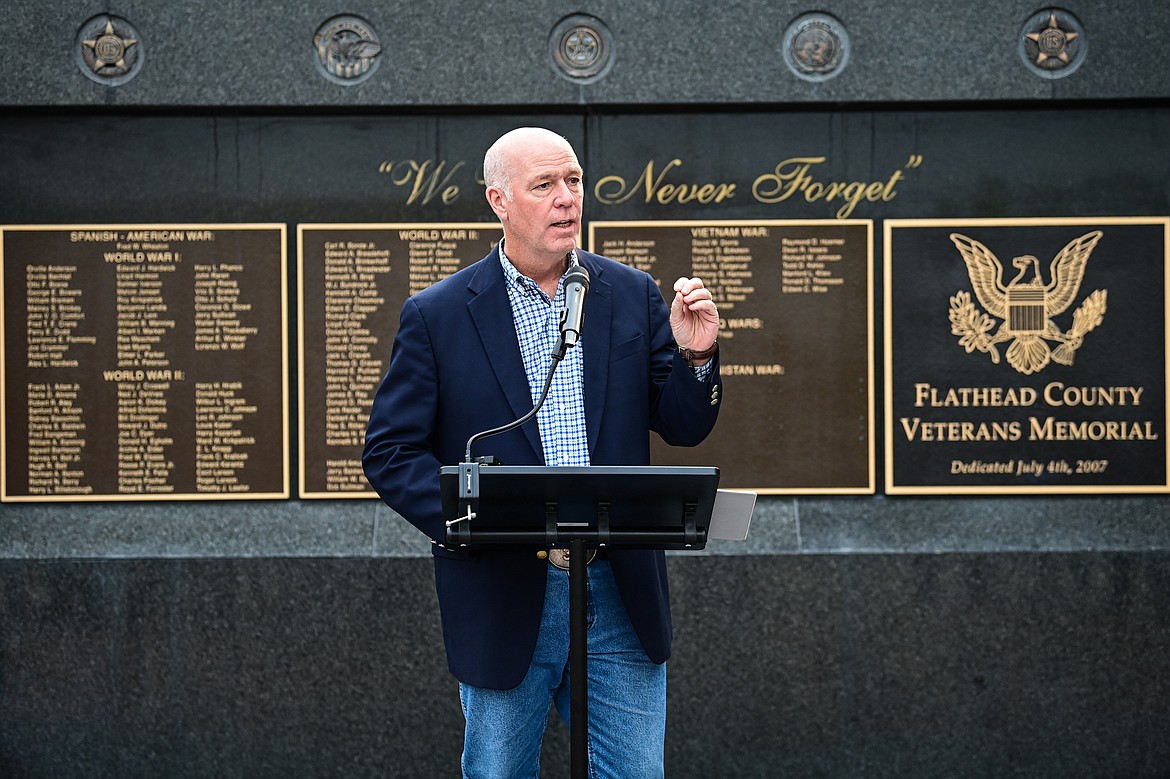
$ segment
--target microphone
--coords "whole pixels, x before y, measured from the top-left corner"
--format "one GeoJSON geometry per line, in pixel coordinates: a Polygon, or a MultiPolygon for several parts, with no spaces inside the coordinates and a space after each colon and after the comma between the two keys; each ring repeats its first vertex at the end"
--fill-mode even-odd
{"type": "Polygon", "coordinates": [[[589,287],[589,275],[586,269],[579,264],[570,268],[564,279],[566,297],[566,305],[560,319],[560,334],[551,354],[551,363],[540,396],[533,409],[520,418],[505,425],[478,433],[469,438],[466,445],[464,465],[472,464],[472,446],[478,440],[506,432],[522,425],[534,417],[546,401],[554,373],[569,347],[578,343],[582,327],[584,300],[589,287]]]}
{"type": "Polygon", "coordinates": [[[570,268],[564,280],[564,287],[566,295],[566,303],[560,319],[560,334],[553,355],[563,357],[567,349],[577,344],[581,334],[584,311],[584,302],[590,281],[588,271],[579,264],[570,268]]]}

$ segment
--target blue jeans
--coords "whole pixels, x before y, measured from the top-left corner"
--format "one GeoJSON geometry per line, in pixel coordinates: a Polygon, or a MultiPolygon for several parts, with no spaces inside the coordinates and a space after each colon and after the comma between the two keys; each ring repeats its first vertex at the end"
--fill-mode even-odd
{"type": "MultiPolygon", "coordinates": [[[[636,779],[662,776],[666,710],[666,669],[648,659],[627,615],[608,562],[599,559],[588,566],[588,752],[590,777],[636,779]]],[[[460,696],[466,723],[462,768],[464,777],[476,779],[505,779],[538,777],[541,744],[552,702],[570,727],[569,615],[570,611],[568,572],[549,565],[541,627],[530,668],[518,688],[503,691],[460,685],[460,696]]]]}

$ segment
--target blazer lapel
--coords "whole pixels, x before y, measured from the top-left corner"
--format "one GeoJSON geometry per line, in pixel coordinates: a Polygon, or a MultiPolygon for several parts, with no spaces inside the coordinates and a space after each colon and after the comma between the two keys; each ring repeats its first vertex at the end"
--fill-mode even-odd
{"type": "MultiPolygon", "coordinates": [[[[480,264],[479,269],[468,284],[468,289],[472,296],[467,306],[495,376],[505,395],[515,419],[531,411],[533,404],[520,351],[512,312],[500,264],[498,248],[480,264]]],[[[543,448],[540,440],[538,425],[530,420],[522,428],[539,462],[543,462],[543,448]]],[[[469,381],[483,381],[485,377],[468,377],[469,381]]]]}

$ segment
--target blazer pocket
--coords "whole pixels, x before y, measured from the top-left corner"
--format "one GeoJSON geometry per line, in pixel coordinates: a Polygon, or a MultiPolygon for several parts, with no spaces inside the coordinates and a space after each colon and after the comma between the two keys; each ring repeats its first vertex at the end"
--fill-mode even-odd
{"type": "Polygon", "coordinates": [[[646,351],[646,340],[644,334],[639,333],[631,338],[622,342],[610,350],[610,363],[614,363],[626,358],[646,351]]]}

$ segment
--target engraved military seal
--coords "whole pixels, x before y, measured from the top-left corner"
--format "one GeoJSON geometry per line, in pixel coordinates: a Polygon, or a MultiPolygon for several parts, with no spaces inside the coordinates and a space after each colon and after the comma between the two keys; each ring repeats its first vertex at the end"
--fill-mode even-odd
{"type": "Polygon", "coordinates": [[[133,26],[124,18],[103,14],[91,18],[80,27],[76,37],[75,58],[82,73],[95,82],[109,86],[117,86],[133,78],[140,70],[144,60],[141,38],[133,26]]]}
{"type": "Polygon", "coordinates": [[[847,63],[850,49],[847,31],[839,21],[830,15],[821,13],[810,13],[798,17],[786,29],[783,40],[782,49],[785,62],[791,71],[800,78],[811,81],[823,81],[839,75],[847,63]]]}
{"type": "Polygon", "coordinates": [[[333,17],[322,24],[313,36],[313,44],[318,72],[332,82],[348,86],[360,83],[371,77],[380,63],[379,56],[383,50],[377,34],[369,23],[359,17],[346,15],[333,17]]]}
{"type": "Polygon", "coordinates": [[[1019,53],[1026,67],[1036,75],[1050,79],[1062,78],[1070,75],[1081,66],[1087,54],[1087,39],[1080,21],[1069,12],[1059,9],[1047,9],[1037,13],[1026,22],[1020,34],[1019,53]]]}
{"type": "Polygon", "coordinates": [[[615,46],[613,35],[602,20],[586,14],[574,14],[563,19],[554,26],[549,37],[550,61],[555,71],[564,78],[577,83],[592,83],[604,77],[614,64],[615,46]]]}

